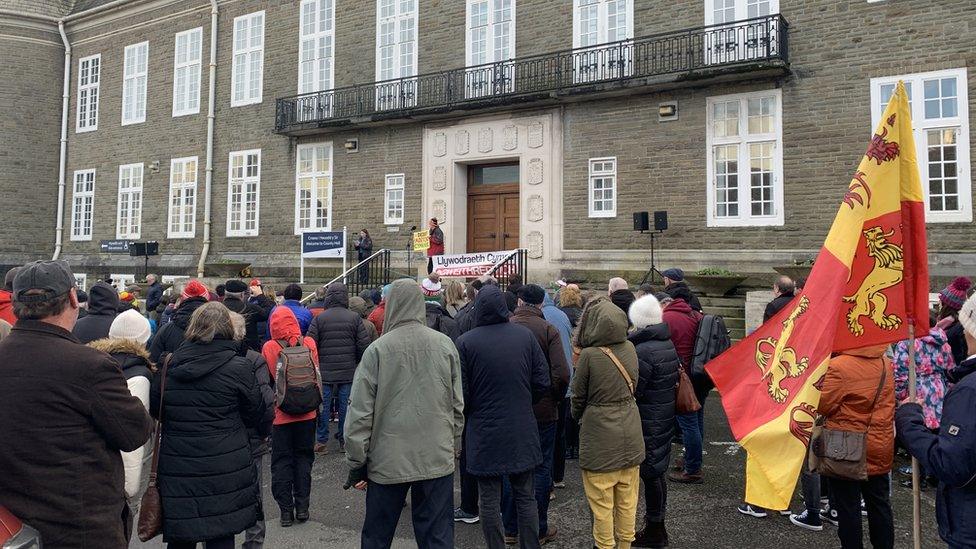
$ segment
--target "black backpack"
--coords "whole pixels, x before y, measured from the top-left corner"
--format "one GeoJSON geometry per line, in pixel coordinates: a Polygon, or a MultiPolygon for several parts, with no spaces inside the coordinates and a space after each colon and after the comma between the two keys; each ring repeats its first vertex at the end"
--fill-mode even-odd
{"type": "Polygon", "coordinates": [[[318,410],[323,401],[321,376],[318,366],[314,361],[310,350],[300,342],[295,346],[290,346],[286,340],[280,340],[281,351],[279,352],[276,366],[275,387],[277,407],[285,413],[292,415],[299,415],[318,410]]]}
{"type": "Polygon", "coordinates": [[[705,371],[705,364],[719,355],[731,346],[730,332],[726,327],[723,317],[719,315],[705,314],[700,321],[696,336],[695,345],[690,367],[690,376],[705,380],[710,380],[705,371]]]}

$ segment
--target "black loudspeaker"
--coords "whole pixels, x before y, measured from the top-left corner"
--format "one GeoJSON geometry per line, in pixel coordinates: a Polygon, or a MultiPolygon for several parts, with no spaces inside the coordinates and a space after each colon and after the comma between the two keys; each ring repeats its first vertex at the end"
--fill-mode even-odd
{"type": "Polygon", "coordinates": [[[149,241],[145,243],[146,249],[146,256],[154,256],[159,255],[159,245],[157,241],[149,241]]]}
{"type": "Polygon", "coordinates": [[[146,244],[142,242],[130,242],[129,245],[129,252],[130,256],[137,257],[146,255],[146,244]]]}
{"type": "Polygon", "coordinates": [[[649,213],[645,211],[643,212],[637,212],[633,213],[634,231],[645,231],[649,230],[649,213]]]}
{"type": "MultiPolygon", "coordinates": [[[[667,211],[654,211],[654,230],[659,231],[663,231],[668,229],[668,220],[667,211]]],[[[647,223],[646,215],[645,211],[645,227],[647,223]]]]}

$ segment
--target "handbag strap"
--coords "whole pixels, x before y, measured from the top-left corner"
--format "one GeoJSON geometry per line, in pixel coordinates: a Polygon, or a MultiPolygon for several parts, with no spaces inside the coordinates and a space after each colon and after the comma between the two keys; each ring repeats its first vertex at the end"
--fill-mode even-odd
{"type": "Polygon", "coordinates": [[[631,394],[635,394],[635,385],[631,377],[619,360],[612,351],[612,350],[607,347],[600,347],[600,349],[606,356],[610,358],[626,382],[631,394]]]}
{"type": "Polygon", "coordinates": [[[161,424],[163,417],[164,406],[163,406],[166,382],[168,371],[168,367],[173,353],[169,353],[164,359],[161,374],[159,405],[159,412],[155,427],[155,437],[153,449],[153,455],[150,474],[150,479],[154,481],[156,476],[159,456],[159,449],[161,438],[161,424]]]}
{"type": "Polygon", "coordinates": [[[886,363],[882,362],[882,371],[878,386],[870,408],[870,412],[868,420],[864,429],[869,430],[877,402],[878,401],[886,380],[888,367],[886,363]]]}

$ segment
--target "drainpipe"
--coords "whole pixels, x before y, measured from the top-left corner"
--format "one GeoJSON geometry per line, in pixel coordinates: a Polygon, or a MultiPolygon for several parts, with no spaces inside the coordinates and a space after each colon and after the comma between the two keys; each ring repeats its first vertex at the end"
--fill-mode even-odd
{"type": "Polygon", "coordinates": [[[72,50],[64,29],[64,20],[58,20],[58,29],[65,49],[64,58],[62,110],[59,159],[59,173],[55,248],[52,259],[57,260],[62,252],[65,189],[67,142],[71,63],[72,50]]]}
{"type": "Polygon", "coordinates": [[[197,278],[203,278],[205,264],[211,245],[211,222],[214,134],[217,56],[216,58],[218,14],[217,0],[210,0],[211,8],[211,24],[208,103],[207,134],[206,153],[204,238],[203,245],[197,268],[197,278]]]}

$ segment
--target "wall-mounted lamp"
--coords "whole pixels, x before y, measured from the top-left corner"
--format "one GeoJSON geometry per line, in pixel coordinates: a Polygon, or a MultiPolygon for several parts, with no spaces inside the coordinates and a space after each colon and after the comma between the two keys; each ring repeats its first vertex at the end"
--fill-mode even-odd
{"type": "Polygon", "coordinates": [[[659,121],[672,121],[678,119],[678,106],[677,101],[671,101],[669,102],[660,103],[658,107],[658,115],[659,121]]]}
{"type": "Polygon", "coordinates": [[[157,160],[150,163],[149,167],[150,169],[150,173],[154,174],[159,172],[160,168],[160,161],[157,160]]]}
{"type": "Polygon", "coordinates": [[[344,147],[347,153],[353,153],[358,152],[359,148],[359,142],[358,138],[354,138],[348,139],[344,142],[344,147]]]}

